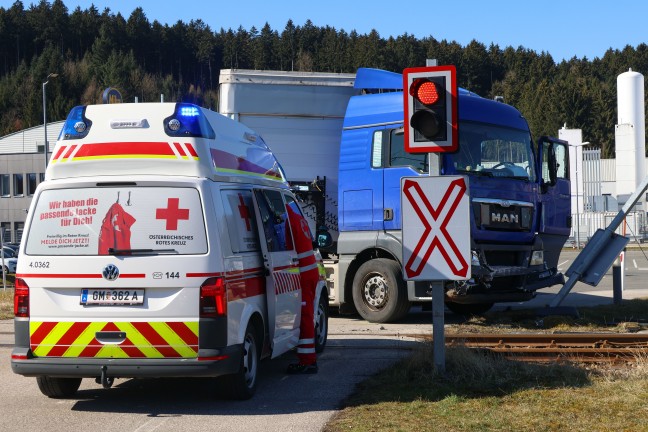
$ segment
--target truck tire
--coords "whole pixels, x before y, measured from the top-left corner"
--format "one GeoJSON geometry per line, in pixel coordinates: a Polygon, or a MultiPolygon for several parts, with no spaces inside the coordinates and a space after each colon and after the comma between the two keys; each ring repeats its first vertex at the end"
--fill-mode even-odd
{"type": "Polygon", "coordinates": [[[361,265],[354,277],[352,291],[354,304],[359,314],[366,320],[370,322],[383,323],[395,321],[405,316],[410,308],[407,290],[400,265],[394,260],[381,258],[368,261],[361,265]]]}
{"type": "Polygon", "coordinates": [[[493,307],[494,303],[486,303],[468,304],[464,304],[452,302],[446,302],[446,306],[449,310],[458,315],[464,315],[468,316],[475,315],[480,315],[488,311],[493,307]]]}
{"type": "Polygon", "coordinates": [[[83,378],[55,378],[47,376],[37,376],[37,383],[42,394],[51,398],[66,398],[74,396],[79,388],[83,378]]]}
{"type": "Polygon", "coordinates": [[[318,303],[318,305],[315,316],[315,347],[316,353],[320,353],[324,351],[327,342],[328,330],[328,320],[329,314],[328,305],[328,301],[325,290],[323,291],[318,303]]]}
{"type": "Polygon", "coordinates": [[[245,335],[243,343],[243,350],[240,362],[239,371],[234,374],[224,376],[220,378],[220,383],[224,390],[227,397],[231,399],[242,400],[250,399],[255,394],[259,369],[260,353],[260,341],[255,326],[249,322],[245,335]]]}

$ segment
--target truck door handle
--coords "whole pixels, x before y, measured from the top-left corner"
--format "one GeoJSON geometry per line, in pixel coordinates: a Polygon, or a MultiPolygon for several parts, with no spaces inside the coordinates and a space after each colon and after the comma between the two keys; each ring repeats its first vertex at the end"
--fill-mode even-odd
{"type": "Polygon", "coordinates": [[[393,209],[391,208],[385,208],[384,211],[384,219],[385,221],[389,221],[393,220],[394,214],[393,209]]]}

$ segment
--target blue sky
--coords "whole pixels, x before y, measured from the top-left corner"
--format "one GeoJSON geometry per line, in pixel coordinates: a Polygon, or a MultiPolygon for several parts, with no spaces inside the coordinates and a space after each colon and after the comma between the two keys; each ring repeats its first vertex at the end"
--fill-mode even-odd
{"type": "MultiPolygon", "coordinates": [[[[253,26],[260,30],[267,21],[273,29],[281,32],[289,18],[297,25],[303,25],[308,18],[317,26],[328,26],[364,34],[375,28],[383,39],[408,33],[420,38],[430,35],[439,40],[454,40],[464,46],[474,39],[487,45],[494,43],[502,48],[522,46],[538,52],[544,51],[550,53],[556,62],[574,57],[592,59],[603,56],[607,48],[622,49],[627,45],[635,46],[644,42],[648,43],[648,31],[645,23],[648,18],[648,2],[641,0],[545,0],[541,1],[509,0],[425,0],[385,1],[324,0],[315,2],[307,0],[245,0],[241,1],[201,0],[168,1],[163,0],[63,0],[70,13],[79,5],[83,10],[93,4],[102,12],[106,6],[114,13],[120,12],[126,19],[136,7],[141,6],[149,20],[172,25],[179,20],[186,22],[200,18],[215,31],[243,26],[247,31],[253,26]]],[[[0,6],[9,8],[14,0],[0,0],[0,6]]],[[[22,0],[26,8],[38,1],[22,0]]]]}

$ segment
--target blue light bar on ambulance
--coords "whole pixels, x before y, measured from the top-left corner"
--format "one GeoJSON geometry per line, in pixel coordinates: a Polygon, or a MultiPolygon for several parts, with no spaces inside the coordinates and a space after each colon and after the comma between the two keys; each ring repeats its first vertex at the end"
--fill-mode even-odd
{"type": "Polygon", "coordinates": [[[87,136],[92,125],[91,121],[85,117],[86,106],[76,106],[70,111],[59,136],[58,140],[64,140],[81,139],[87,136]]]}
{"type": "Polygon", "coordinates": [[[199,107],[195,105],[187,103],[177,103],[174,114],[164,120],[164,128],[167,135],[174,137],[192,137],[212,139],[215,138],[215,132],[199,107]]]}

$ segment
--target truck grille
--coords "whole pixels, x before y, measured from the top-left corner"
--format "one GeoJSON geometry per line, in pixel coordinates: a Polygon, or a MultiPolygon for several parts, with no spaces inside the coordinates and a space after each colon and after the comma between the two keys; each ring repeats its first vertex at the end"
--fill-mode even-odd
{"type": "Polygon", "coordinates": [[[497,199],[476,198],[472,200],[473,213],[477,227],[486,230],[511,231],[530,231],[532,225],[533,213],[534,208],[532,203],[521,201],[516,201],[497,199]]]}

